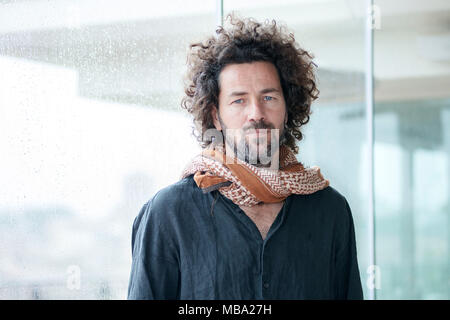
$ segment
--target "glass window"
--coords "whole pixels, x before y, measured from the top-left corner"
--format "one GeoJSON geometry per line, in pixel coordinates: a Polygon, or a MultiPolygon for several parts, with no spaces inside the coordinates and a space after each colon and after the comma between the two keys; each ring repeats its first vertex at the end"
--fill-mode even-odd
{"type": "Polygon", "coordinates": [[[369,266],[368,212],[367,195],[368,162],[365,156],[367,152],[364,89],[365,56],[364,45],[365,10],[364,3],[358,0],[352,1],[265,1],[261,4],[253,1],[227,0],[223,2],[225,15],[236,10],[240,16],[251,16],[261,21],[274,19],[278,22],[285,25],[292,31],[299,46],[313,54],[315,62],[318,66],[316,75],[318,88],[320,92],[319,97],[312,105],[312,114],[309,122],[303,129],[304,139],[298,143],[299,149],[298,159],[306,166],[318,165],[325,176],[333,187],[346,197],[352,210],[356,231],[358,258],[362,283],[365,297],[367,298],[366,271],[369,266]]]}
{"type": "Polygon", "coordinates": [[[450,110],[450,56],[448,48],[450,37],[448,18],[450,11],[450,3],[446,1],[409,2],[405,1],[392,2],[376,0],[375,4],[381,13],[380,29],[375,30],[374,53],[375,79],[375,147],[376,223],[376,254],[381,273],[381,289],[376,291],[378,299],[450,299],[450,285],[448,278],[450,264],[449,249],[449,225],[450,131],[448,125],[450,110]]]}
{"type": "Polygon", "coordinates": [[[182,1],[169,0],[157,3],[146,1],[37,1],[1,1],[0,6],[0,182],[0,299],[122,299],[126,297],[131,260],[131,229],[134,218],[144,203],[160,188],[177,181],[187,161],[200,150],[191,135],[192,121],[180,107],[187,50],[189,43],[212,33],[216,27],[215,2],[189,1],[189,7],[182,1]]]}
{"type": "MultiPolygon", "coordinates": [[[[131,226],[140,208],[158,189],[177,181],[188,160],[199,152],[200,148],[192,135],[192,119],[180,106],[188,45],[213,34],[218,20],[217,1],[191,1],[171,0],[159,2],[137,0],[89,1],[58,0],[0,1],[0,207],[0,299],[125,299],[131,262],[131,226]]],[[[299,143],[298,159],[307,166],[318,165],[326,178],[349,201],[355,223],[359,265],[365,298],[369,298],[370,252],[375,249],[378,271],[375,291],[377,299],[449,299],[450,241],[450,128],[450,54],[449,1],[374,0],[374,93],[374,145],[375,247],[371,249],[369,214],[370,171],[368,153],[365,90],[366,2],[358,0],[223,0],[224,16],[233,11],[242,17],[252,17],[260,21],[274,19],[292,31],[299,45],[315,56],[319,99],[313,103],[310,122],[303,128],[304,139],[299,143]]]]}

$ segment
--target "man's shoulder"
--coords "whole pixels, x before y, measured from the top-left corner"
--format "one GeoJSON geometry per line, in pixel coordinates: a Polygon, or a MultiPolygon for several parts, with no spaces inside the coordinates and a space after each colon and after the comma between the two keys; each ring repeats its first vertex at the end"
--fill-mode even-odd
{"type": "Polygon", "coordinates": [[[146,205],[150,206],[157,211],[162,211],[166,212],[181,208],[187,204],[198,201],[205,196],[201,190],[196,184],[193,178],[193,174],[187,177],[169,185],[162,188],[153,195],[148,201],[146,205]]]}
{"type": "Polygon", "coordinates": [[[140,211],[135,221],[136,226],[140,224],[142,219],[145,223],[146,226],[151,220],[157,225],[163,223],[167,223],[178,216],[177,212],[186,212],[190,204],[198,198],[202,192],[195,183],[192,176],[189,176],[174,183],[162,188],[149,198],[140,211]]]}
{"type": "Polygon", "coordinates": [[[307,201],[318,202],[322,204],[326,204],[341,205],[346,203],[346,197],[335,188],[330,185],[322,189],[310,194],[293,195],[295,201],[302,201],[300,200],[307,201]]]}
{"type": "Polygon", "coordinates": [[[171,201],[169,202],[177,201],[181,201],[189,197],[196,196],[202,193],[200,189],[197,186],[193,178],[193,174],[187,177],[176,182],[166,186],[160,189],[156,193],[151,200],[154,201],[171,201]]]}
{"type": "Polygon", "coordinates": [[[330,185],[325,188],[317,192],[319,197],[323,200],[326,200],[333,204],[337,204],[344,205],[348,202],[345,196],[335,188],[330,185]]]}
{"type": "Polygon", "coordinates": [[[351,210],[348,202],[346,197],[340,192],[335,188],[331,186],[327,186],[326,188],[322,189],[311,194],[303,195],[294,195],[294,203],[301,207],[308,207],[312,209],[316,212],[318,211],[323,212],[327,216],[333,215],[337,218],[343,218],[351,214],[351,210]]]}
{"type": "Polygon", "coordinates": [[[323,210],[326,215],[333,215],[336,222],[340,225],[347,225],[353,219],[351,209],[347,199],[344,195],[335,188],[331,186],[329,186],[320,191],[320,202],[322,206],[323,210]]]}

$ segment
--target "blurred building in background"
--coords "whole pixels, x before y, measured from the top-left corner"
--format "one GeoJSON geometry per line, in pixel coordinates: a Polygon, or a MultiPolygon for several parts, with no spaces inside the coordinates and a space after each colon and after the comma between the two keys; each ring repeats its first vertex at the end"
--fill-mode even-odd
{"type": "Polygon", "coordinates": [[[358,0],[262,0],[184,1],[54,0],[0,1],[0,299],[125,299],[131,261],[131,229],[134,218],[142,206],[159,189],[177,181],[184,166],[201,149],[191,135],[192,120],[180,106],[188,45],[213,35],[220,20],[222,4],[224,16],[232,11],[261,21],[274,19],[292,30],[298,43],[315,56],[320,97],[313,105],[311,119],[304,129],[305,137],[299,144],[299,160],[308,166],[318,165],[334,187],[348,199],[355,220],[359,262],[365,297],[374,290],[377,299],[450,299],[450,190],[450,96],[450,2],[446,0],[374,0],[372,9],[377,19],[374,28],[373,56],[374,74],[374,145],[368,143],[365,99],[367,2],[358,0]],[[371,169],[368,149],[374,152],[374,190],[375,226],[369,222],[371,169]],[[378,280],[374,282],[370,253],[374,250],[378,280]],[[376,239],[374,245],[369,238],[372,230],[376,239]]]}

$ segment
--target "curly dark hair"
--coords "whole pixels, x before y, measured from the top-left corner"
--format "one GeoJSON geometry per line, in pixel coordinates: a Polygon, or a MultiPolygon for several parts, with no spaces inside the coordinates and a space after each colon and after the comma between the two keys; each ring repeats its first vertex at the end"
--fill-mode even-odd
{"type": "Polygon", "coordinates": [[[284,144],[291,148],[294,153],[299,153],[295,142],[302,140],[303,136],[299,128],[309,122],[311,111],[311,103],[318,98],[319,91],[316,87],[315,72],[316,64],[312,61],[313,55],[299,47],[295,40],[292,32],[288,33],[284,31],[285,26],[279,24],[274,20],[265,20],[264,24],[258,22],[251,18],[243,19],[237,18],[233,13],[226,16],[232,27],[228,30],[221,26],[216,29],[216,35],[210,37],[203,42],[190,44],[187,60],[188,69],[185,80],[185,95],[182,99],[181,106],[194,116],[194,124],[193,133],[203,148],[207,147],[212,141],[204,141],[203,134],[208,129],[215,128],[211,111],[219,105],[219,75],[222,69],[228,64],[243,63],[262,61],[271,62],[277,69],[286,104],[288,118],[285,128],[284,144]]]}

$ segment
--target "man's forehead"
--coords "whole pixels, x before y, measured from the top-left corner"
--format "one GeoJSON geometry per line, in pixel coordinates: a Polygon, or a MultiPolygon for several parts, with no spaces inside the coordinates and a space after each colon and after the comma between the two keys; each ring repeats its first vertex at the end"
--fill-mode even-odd
{"type": "Polygon", "coordinates": [[[220,74],[219,79],[220,86],[227,94],[239,92],[246,92],[250,87],[259,91],[267,90],[273,91],[277,91],[281,90],[280,84],[277,72],[274,66],[270,67],[270,63],[264,66],[259,65],[257,68],[248,64],[244,65],[231,65],[224,68],[220,74]]]}
{"type": "MultiPolygon", "coordinates": [[[[274,87],[266,87],[262,89],[257,91],[260,94],[272,93],[276,93],[281,94],[281,90],[274,87]]],[[[228,91],[227,89],[226,95],[229,96],[238,96],[245,95],[249,93],[248,91],[244,90],[238,91],[240,90],[235,91],[231,91],[231,94],[229,89],[228,91]]]]}

